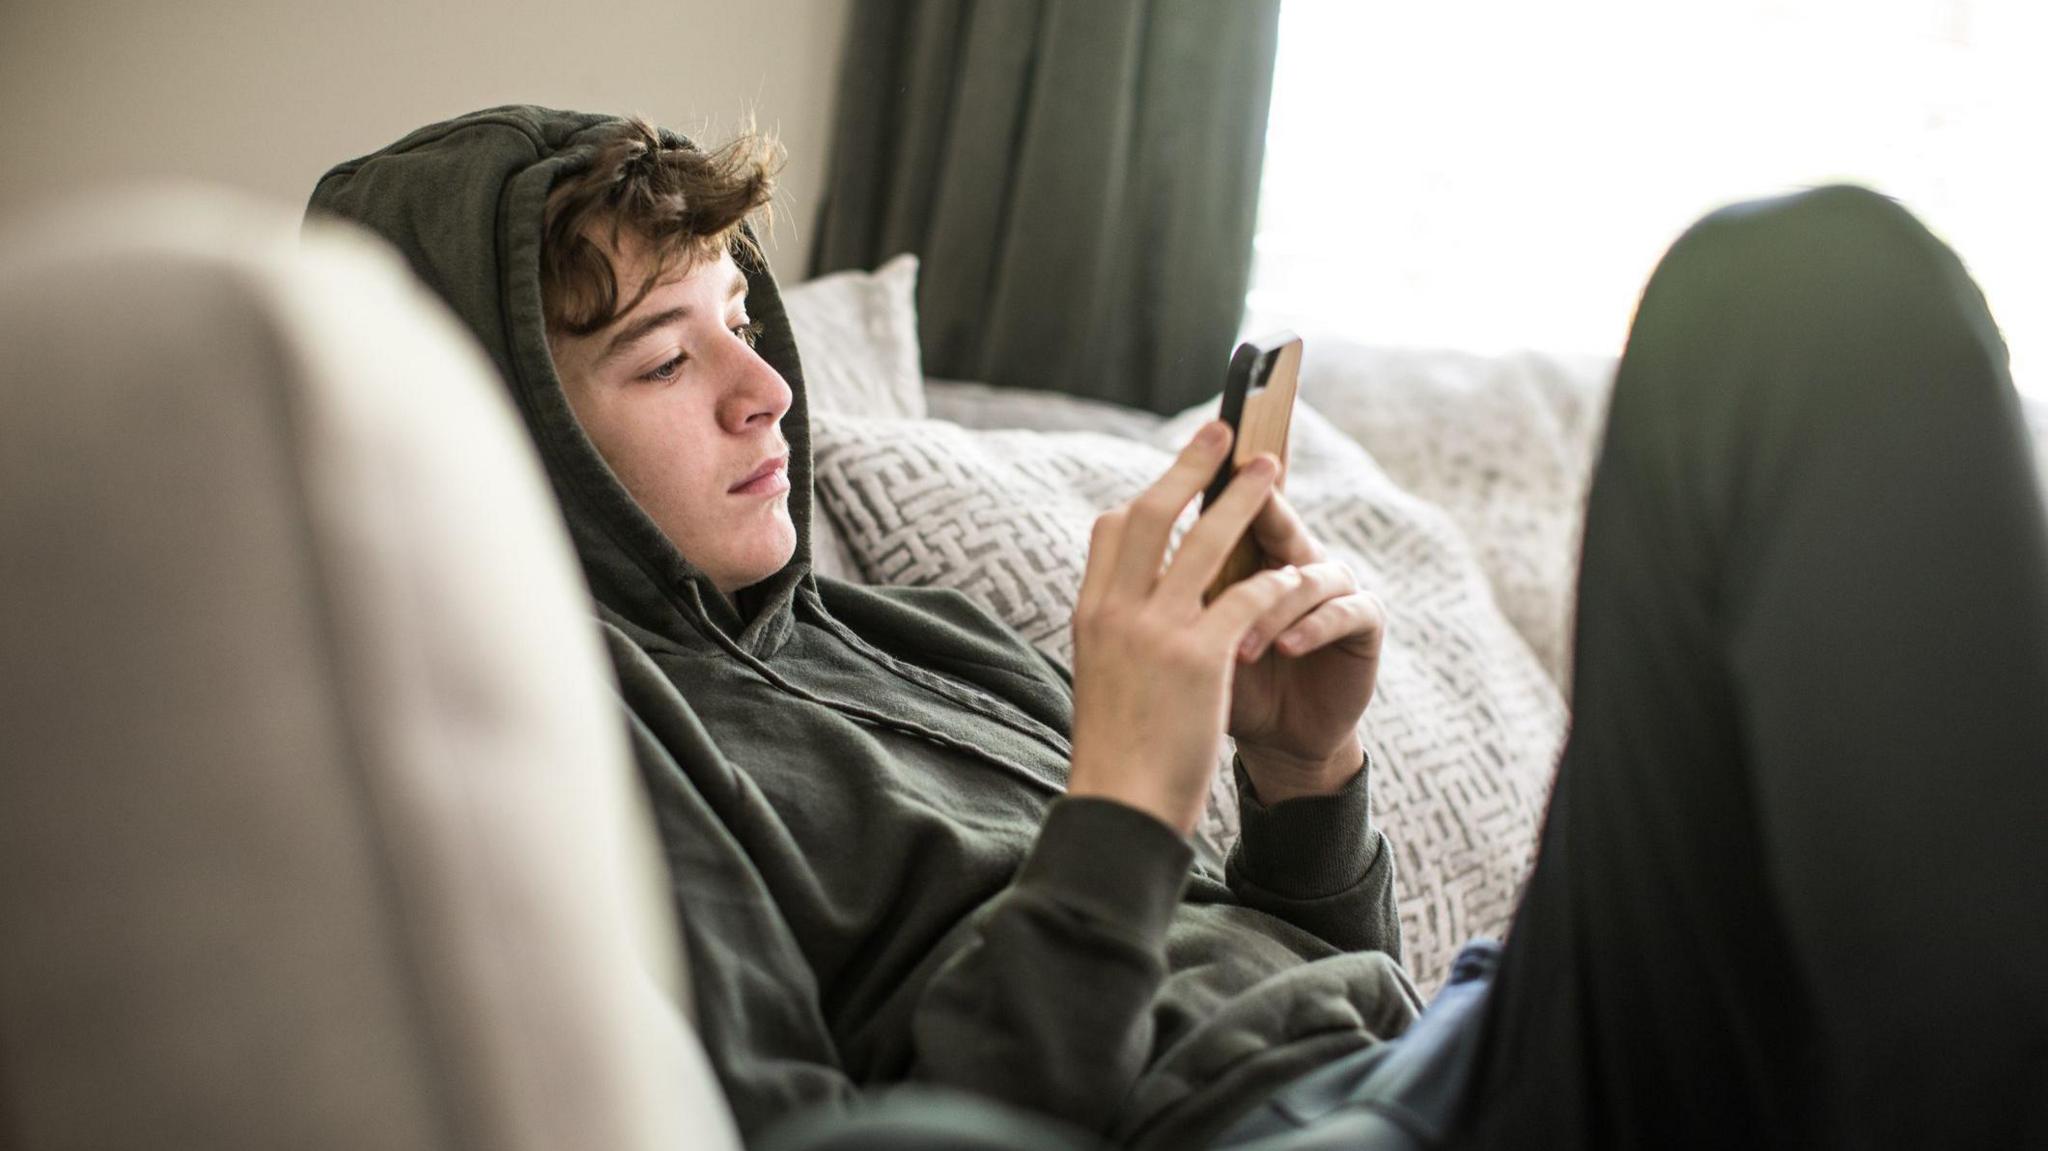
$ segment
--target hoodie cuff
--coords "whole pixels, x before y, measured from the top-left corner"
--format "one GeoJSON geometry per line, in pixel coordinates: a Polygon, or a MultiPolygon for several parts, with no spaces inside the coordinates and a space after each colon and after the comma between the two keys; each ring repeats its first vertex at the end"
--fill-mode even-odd
{"type": "Polygon", "coordinates": [[[1378,851],[1378,837],[1372,833],[1369,796],[1370,757],[1367,753],[1362,769],[1334,794],[1296,797],[1269,807],[1260,802],[1241,758],[1233,755],[1232,764],[1238,790],[1241,832],[1233,862],[1239,874],[1265,891],[1288,900],[1318,900],[1348,891],[1364,879],[1378,851]]]}
{"type": "Polygon", "coordinates": [[[1063,797],[1052,803],[1033,848],[1018,874],[1016,886],[1035,890],[1100,921],[1126,925],[1147,942],[1162,940],[1182,893],[1194,855],[1192,846],[1164,822],[1125,804],[1094,797],[1063,797]]]}

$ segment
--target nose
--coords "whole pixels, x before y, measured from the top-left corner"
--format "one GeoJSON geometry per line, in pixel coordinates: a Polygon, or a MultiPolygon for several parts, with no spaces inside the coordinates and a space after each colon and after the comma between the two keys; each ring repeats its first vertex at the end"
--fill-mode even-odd
{"type": "Polygon", "coordinates": [[[732,433],[741,434],[778,423],[793,402],[793,391],[777,371],[751,347],[740,343],[735,350],[731,378],[721,402],[721,423],[732,433]]]}

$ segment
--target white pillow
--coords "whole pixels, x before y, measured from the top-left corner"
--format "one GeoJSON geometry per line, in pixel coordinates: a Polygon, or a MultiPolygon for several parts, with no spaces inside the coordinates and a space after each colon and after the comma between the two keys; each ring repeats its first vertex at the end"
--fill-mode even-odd
{"type": "Polygon", "coordinates": [[[1054,391],[997,386],[978,382],[949,380],[929,377],[923,383],[928,416],[973,429],[1025,429],[1041,431],[1092,431],[1147,441],[1168,418],[1148,411],[1054,391]]]}
{"type": "MultiPolygon", "coordinates": [[[[1457,526],[1443,511],[1399,488],[1356,443],[1304,404],[1293,423],[1288,492],[1312,532],[1382,600],[1391,619],[1376,696],[1360,730],[1375,764],[1375,811],[1398,853],[1397,888],[1409,969],[1426,989],[1439,984],[1457,947],[1474,935],[1504,934],[1536,842],[1537,827],[1567,717],[1561,698],[1547,673],[1495,604],[1482,566],[1457,526]]],[[[1213,403],[1170,420],[1148,444],[1089,432],[972,431],[937,420],[828,417],[815,422],[813,443],[819,499],[835,515],[865,577],[873,583],[952,587],[964,591],[1053,657],[1071,663],[1071,616],[1094,516],[1154,481],[1213,403]]],[[[1234,792],[1220,773],[1199,838],[1218,851],[1235,835],[1234,792]]]]}
{"type": "Polygon", "coordinates": [[[802,362],[810,412],[887,416],[922,417],[926,412],[915,300],[917,257],[903,253],[871,272],[838,272],[783,289],[782,295],[802,362]]]}

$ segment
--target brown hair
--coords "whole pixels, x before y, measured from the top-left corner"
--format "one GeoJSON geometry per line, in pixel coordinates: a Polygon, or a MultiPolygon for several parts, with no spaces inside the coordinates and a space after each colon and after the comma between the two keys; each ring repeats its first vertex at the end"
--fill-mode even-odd
{"type": "Polygon", "coordinates": [[[600,145],[592,165],[561,182],[550,194],[544,218],[540,275],[547,329],[581,336],[597,332],[637,305],[666,275],[727,251],[758,264],[761,255],[741,226],[751,214],[768,206],[782,158],[781,147],[772,137],[745,130],[714,151],[665,144],[656,129],[641,117],[621,121],[600,145]],[[605,249],[592,239],[603,234],[614,251],[625,234],[647,243],[655,267],[623,303],[617,276],[605,249]]]}

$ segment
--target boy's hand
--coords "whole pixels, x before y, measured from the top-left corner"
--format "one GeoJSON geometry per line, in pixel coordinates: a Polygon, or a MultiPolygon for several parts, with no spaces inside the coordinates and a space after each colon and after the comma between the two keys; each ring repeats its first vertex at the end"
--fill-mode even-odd
{"type": "Polygon", "coordinates": [[[1238,647],[1249,629],[1285,602],[1305,581],[1293,566],[1266,570],[1231,587],[1205,607],[1202,592],[1272,492],[1279,465],[1269,455],[1241,469],[1219,501],[1186,532],[1170,564],[1161,570],[1172,527],[1187,504],[1203,490],[1229,450],[1228,426],[1214,420],[1198,433],[1162,478],[1128,504],[1098,516],[1073,620],[1075,660],[1073,761],[1068,793],[1113,799],[1151,814],[1186,835],[1196,826],[1215,764],[1216,747],[1231,716],[1238,647]]]}
{"type": "Polygon", "coordinates": [[[1254,539],[1271,564],[1293,566],[1303,578],[1246,632],[1241,644],[1228,728],[1260,800],[1268,805],[1301,795],[1328,794],[1339,789],[1362,769],[1364,752],[1355,728],[1373,696],[1385,628],[1384,610],[1375,597],[1359,589],[1349,568],[1328,558],[1282,495],[1276,491],[1263,505],[1252,527],[1254,539]]]}

